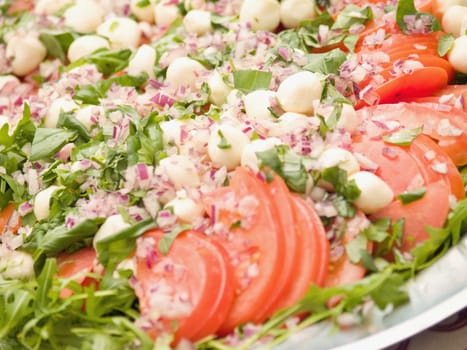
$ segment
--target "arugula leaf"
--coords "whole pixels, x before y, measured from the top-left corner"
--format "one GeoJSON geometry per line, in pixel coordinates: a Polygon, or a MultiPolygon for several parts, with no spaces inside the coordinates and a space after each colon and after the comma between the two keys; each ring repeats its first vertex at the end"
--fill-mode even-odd
{"type": "Polygon", "coordinates": [[[66,61],[67,57],[67,53],[68,49],[71,44],[78,36],[77,34],[69,32],[61,32],[57,33],[51,32],[42,32],[39,36],[39,40],[43,43],[47,50],[48,57],[55,57],[59,59],[62,63],[66,61]]]}
{"type": "Polygon", "coordinates": [[[234,88],[246,93],[260,89],[268,89],[272,78],[272,73],[258,70],[238,70],[233,72],[234,88]]]}
{"type": "Polygon", "coordinates": [[[34,138],[32,144],[30,160],[35,161],[48,158],[52,156],[58,152],[64,145],[72,141],[76,138],[76,132],[62,129],[50,128],[38,128],[35,133],[34,138]]]}
{"type": "Polygon", "coordinates": [[[441,57],[446,55],[453,45],[455,40],[454,36],[452,34],[448,33],[440,37],[437,48],[437,52],[440,57],[441,55],[441,57]]]}
{"type": "Polygon", "coordinates": [[[339,49],[335,49],[326,53],[320,54],[315,54],[309,55],[309,60],[308,64],[303,67],[304,70],[308,70],[314,72],[318,72],[326,75],[329,74],[339,74],[339,67],[346,61],[347,57],[343,51],[339,49]]]}
{"type": "Polygon", "coordinates": [[[57,123],[57,128],[63,128],[63,127],[72,131],[76,131],[79,136],[85,141],[90,141],[91,136],[86,126],[82,124],[79,120],[74,117],[74,113],[70,112],[63,112],[63,110],[60,114],[59,119],[57,123]]]}
{"type": "Polygon", "coordinates": [[[418,200],[424,197],[424,196],[426,192],[426,188],[425,187],[421,187],[412,191],[404,192],[397,195],[397,199],[399,199],[403,204],[407,204],[418,200]]]}
{"type": "Polygon", "coordinates": [[[404,128],[391,134],[382,136],[382,139],[386,142],[402,146],[409,146],[416,137],[422,133],[423,128],[419,126],[419,128],[412,129],[404,128]]]}
{"type": "Polygon", "coordinates": [[[0,314],[0,339],[4,339],[11,333],[15,333],[21,329],[21,323],[34,311],[33,296],[26,290],[2,288],[2,293],[0,293],[0,310],[3,310],[0,314]]]}
{"type": "Polygon", "coordinates": [[[113,50],[105,49],[99,49],[94,52],[88,56],[78,60],[67,66],[67,71],[71,70],[76,67],[80,66],[86,63],[90,63],[96,65],[97,69],[103,74],[108,76],[122,70],[128,65],[132,52],[130,49],[113,50]]]}
{"type": "Polygon", "coordinates": [[[389,218],[383,218],[374,222],[368,227],[362,231],[362,233],[368,240],[378,242],[382,242],[389,237],[388,231],[391,223],[389,218]]]}
{"type": "Polygon", "coordinates": [[[22,118],[18,123],[16,127],[11,136],[8,134],[9,129],[7,124],[3,125],[0,129],[0,146],[9,147],[13,145],[17,145],[18,147],[22,147],[27,143],[32,141],[36,130],[34,123],[31,119],[31,114],[29,105],[25,102],[23,105],[23,114],[22,118]]]}
{"type": "Polygon", "coordinates": [[[362,250],[366,252],[367,246],[367,239],[364,235],[360,234],[353,239],[348,242],[345,246],[345,250],[348,257],[350,261],[354,263],[358,263],[361,259],[362,254],[362,250]]]}

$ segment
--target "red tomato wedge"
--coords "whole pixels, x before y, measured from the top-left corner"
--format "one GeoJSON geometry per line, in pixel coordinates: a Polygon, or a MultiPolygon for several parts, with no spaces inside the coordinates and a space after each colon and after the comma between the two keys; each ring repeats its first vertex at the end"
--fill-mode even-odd
{"type": "Polygon", "coordinates": [[[278,309],[293,305],[301,299],[312,284],[322,287],[327,276],[329,265],[329,245],[323,225],[319,217],[311,205],[298,196],[294,195],[291,198],[291,204],[294,211],[295,231],[299,243],[293,282],[288,287],[287,292],[281,298],[278,309]]]}
{"type": "Polygon", "coordinates": [[[290,197],[288,188],[280,176],[276,175],[271,171],[267,172],[273,175],[272,181],[267,181],[266,186],[269,195],[269,199],[274,207],[278,217],[280,228],[284,234],[285,239],[284,244],[285,251],[284,258],[281,262],[283,266],[283,273],[277,276],[275,282],[278,293],[273,293],[268,300],[264,301],[263,310],[256,315],[253,321],[257,323],[263,322],[280,308],[279,304],[288,292],[291,286],[295,286],[299,267],[299,245],[303,245],[307,243],[300,241],[294,228],[295,224],[292,200],[290,197]],[[273,294],[278,294],[275,298],[273,294]]]}
{"type": "MultiPolygon", "coordinates": [[[[58,271],[58,275],[63,278],[73,278],[78,283],[84,286],[86,286],[96,282],[94,279],[87,276],[93,270],[96,259],[96,252],[93,247],[86,247],[70,254],[68,253],[62,253],[57,257],[58,271]]],[[[72,290],[66,288],[59,294],[63,298],[70,297],[73,293],[72,290]]]]}
{"type": "Polygon", "coordinates": [[[268,308],[264,308],[263,301],[270,299],[276,299],[282,291],[277,285],[276,280],[281,274],[286,273],[283,262],[286,256],[285,251],[285,234],[278,219],[279,215],[269,196],[265,183],[257,178],[252,172],[245,168],[239,166],[233,173],[229,186],[211,193],[204,198],[207,213],[215,212],[215,225],[216,229],[212,236],[225,247],[229,254],[230,262],[234,267],[237,284],[236,295],[232,307],[227,318],[218,333],[223,335],[232,332],[236,326],[256,319],[258,314],[263,314],[268,308]]]}
{"type": "Polygon", "coordinates": [[[12,218],[15,212],[15,209],[13,204],[9,204],[9,205],[5,207],[1,212],[0,210],[0,235],[1,235],[8,230],[14,233],[16,233],[21,226],[21,219],[18,215],[15,223],[12,223],[12,218]]]}
{"type": "MultiPolygon", "coordinates": [[[[358,111],[359,117],[363,120],[375,120],[379,123],[386,123],[390,121],[397,121],[407,128],[414,129],[419,127],[423,127],[423,133],[437,141],[441,149],[446,152],[456,165],[463,165],[467,164],[467,114],[458,109],[447,111],[440,110],[436,104],[402,103],[390,104],[367,107],[358,111]]],[[[369,135],[381,135],[381,129],[374,130],[372,123],[367,123],[365,132],[369,135]]]]}
{"type": "MultiPolygon", "coordinates": [[[[344,249],[345,244],[357,237],[360,231],[369,225],[369,221],[362,212],[358,211],[354,217],[347,221],[346,229],[342,238],[336,242],[333,243],[339,245],[342,250],[342,254],[337,258],[331,260],[329,266],[329,270],[324,285],[327,287],[331,287],[338,286],[357,281],[363,278],[367,270],[360,264],[356,264],[350,261],[344,249]]],[[[370,241],[367,246],[368,253],[372,253],[373,245],[370,241]]]]}
{"type": "Polygon", "coordinates": [[[184,337],[193,341],[215,332],[224,320],[228,312],[234,295],[233,272],[227,261],[227,254],[223,248],[203,234],[192,231],[186,231],[177,236],[166,255],[162,254],[159,249],[159,244],[164,234],[159,230],[151,230],[144,234],[137,242],[136,255],[136,265],[134,289],[139,300],[142,317],[148,324],[147,332],[154,339],[161,334],[174,332],[174,344],[184,337]],[[177,324],[174,329],[174,322],[177,324]]]}

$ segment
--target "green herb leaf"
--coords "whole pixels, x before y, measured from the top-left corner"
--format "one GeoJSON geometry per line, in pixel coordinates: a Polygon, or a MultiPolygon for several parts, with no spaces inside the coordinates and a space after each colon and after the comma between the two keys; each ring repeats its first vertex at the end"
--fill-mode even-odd
{"type": "Polygon", "coordinates": [[[362,250],[366,252],[367,246],[367,239],[364,235],[360,234],[353,239],[348,242],[345,246],[345,250],[348,257],[350,261],[354,263],[358,263],[361,259],[362,254],[362,250]]]}
{"type": "Polygon", "coordinates": [[[412,191],[406,192],[401,193],[397,195],[397,199],[399,199],[403,204],[407,204],[418,200],[424,197],[424,196],[426,192],[426,188],[425,187],[421,187],[417,189],[412,191]]]}
{"type": "Polygon", "coordinates": [[[445,56],[451,48],[453,46],[455,39],[453,35],[449,33],[444,35],[440,37],[437,48],[437,52],[440,57],[445,56]]]}
{"type": "Polygon", "coordinates": [[[429,28],[432,31],[437,31],[441,30],[441,26],[438,20],[432,14],[423,12],[418,12],[416,8],[413,0],[399,0],[397,5],[396,12],[396,22],[398,26],[404,34],[409,32],[406,20],[406,16],[415,16],[416,21],[422,17],[426,17],[431,19],[431,24],[429,28]]]}
{"type": "Polygon", "coordinates": [[[191,225],[182,224],[184,225],[179,225],[174,228],[170,233],[165,233],[159,243],[158,247],[161,253],[165,255],[168,254],[169,250],[177,236],[183,232],[189,229],[191,229],[191,225]]]}
{"type": "Polygon", "coordinates": [[[76,131],[79,136],[85,141],[89,141],[91,137],[91,136],[88,130],[79,120],[74,117],[74,113],[68,112],[63,112],[63,110],[60,114],[59,119],[57,123],[57,128],[63,128],[63,127],[72,131],[76,131]]]}
{"type": "Polygon", "coordinates": [[[69,32],[54,33],[52,32],[44,32],[39,35],[39,40],[43,43],[47,50],[48,57],[55,57],[59,59],[63,62],[65,62],[67,57],[66,54],[71,44],[79,35],[69,32]]]}
{"type": "Polygon", "coordinates": [[[339,67],[346,61],[347,57],[343,51],[339,49],[335,49],[326,53],[320,54],[313,54],[308,56],[309,60],[308,64],[303,67],[304,70],[308,70],[314,72],[318,72],[326,75],[329,74],[339,74],[339,67]]]}
{"type": "Polygon", "coordinates": [[[122,49],[117,51],[105,49],[99,49],[90,55],[70,64],[66,69],[69,70],[87,63],[95,64],[98,70],[103,74],[107,76],[122,70],[127,66],[132,53],[132,51],[128,49],[122,49]]]}
{"type": "Polygon", "coordinates": [[[373,19],[373,15],[370,5],[362,8],[355,5],[348,5],[345,9],[341,11],[337,17],[335,22],[332,26],[332,29],[344,29],[348,30],[352,25],[359,24],[365,24],[369,20],[373,19]]]}
{"type": "Polygon", "coordinates": [[[352,202],[357,199],[361,192],[354,180],[348,181],[347,178],[347,173],[342,169],[337,166],[324,169],[321,174],[322,179],[332,184],[337,194],[341,195],[348,201],[352,202]]]}
{"type": "Polygon", "coordinates": [[[233,73],[234,83],[234,88],[246,93],[260,89],[268,89],[272,78],[272,73],[258,70],[238,70],[233,73]]]}
{"type": "Polygon", "coordinates": [[[33,138],[30,160],[33,161],[46,159],[56,154],[63,146],[76,138],[76,132],[61,129],[51,128],[38,128],[35,133],[34,140],[33,138]]]}
{"type": "Polygon", "coordinates": [[[385,135],[381,138],[386,142],[402,146],[409,146],[416,137],[422,133],[423,127],[418,127],[420,128],[413,129],[409,129],[405,128],[398,131],[390,134],[389,135],[385,135]]]}
{"type": "Polygon", "coordinates": [[[218,130],[218,135],[220,138],[220,140],[217,146],[220,149],[229,149],[233,146],[230,144],[229,144],[227,140],[224,136],[221,130],[218,130]]]}

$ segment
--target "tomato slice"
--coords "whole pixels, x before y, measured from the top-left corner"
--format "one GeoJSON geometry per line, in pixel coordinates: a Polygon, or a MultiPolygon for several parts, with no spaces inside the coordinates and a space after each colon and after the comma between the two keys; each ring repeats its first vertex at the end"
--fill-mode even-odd
{"type": "Polygon", "coordinates": [[[15,212],[15,208],[13,204],[8,204],[4,209],[0,211],[0,236],[8,230],[14,233],[18,231],[21,226],[21,219],[18,215],[15,223],[12,223],[12,218],[15,212]]]}
{"type": "Polygon", "coordinates": [[[311,205],[297,195],[292,195],[290,201],[294,213],[295,229],[295,233],[299,243],[293,281],[288,287],[287,292],[281,297],[278,309],[293,305],[301,299],[312,283],[322,287],[327,276],[329,265],[329,244],[324,227],[319,217],[311,205]]]}
{"type": "Polygon", "coordinates": [[[162,254],[159,249],[159,244],[164,234],[159,230],[151,230],[138,239],[135,257],[136,263],[135,279],[133,286],[140,303],[143,327],[151,337],[155,339],[161,334],[174,332],[174,344],[183,338],[189,339],[194,341],[205,335],[214,333],[224,320],[229,310],[234,293],[233,276],[227,261],[227,255],[223,248],[213,242],[205,235],[192,231],[186,231],[177,236],[166,255],[162,254]],[[177,324],[174,330],[174,323],[177,324]]]}
{"type": "MultiPolygon", "coordinates": [[[[339,252],[338,256],[330,259],[329,270],[324,285],[327,287],[331,287],[338,286],[357,281],[363,278],[366,272],[366,270],[361,263],[355,264],[349,259],[345,251],[345,245],[357,237],[361,230],[365,229],[371,223],[361,211],[357,211],[356,215],[352,219],[347,220],[345,233],[341,239],[339,239],[331,244],[331,249],[339,252]]],[[[371,254],[374,245],[368,241],[367,250],[371,254]]]]}
{"type": "MultiPolygon", "coordinates": [[[[87,286],[96,283],[95,279],[89,277],[88,274],[93,271],[94,265],[96,261],[96,252],[93,247],[86,247],[70,254],[65,252],[57,256],[58,275],[63,278],[73,278],[75,281],[83,286],[87,286]]],[[[66,288],[61,291],[60,296],[64,298],[71,296],[74,292],[67,288],[66,288]]]]}
{"type": "Polygon", "coordinates": [[[275,280],[285,272],[283,263],[285,256],[285,236],[282,230],[275,207],[271,201],[265,183],[246,168],[240,167],[233,172],[229,186],[213,192],[205,196],[204,201],[209,215],[214,211],[216,217],[212,237],[222,244],[226,249],[229,255],[230,263],[234,266],[237,283],[236,295],[232,307],[226,320],[217,333],[224,335],[232,332],[236,326],[256,319],[257,315],[263,315],[268,308],[264,307],[263,302],[269,299],[277,297],[281,291],[275,280]]]}

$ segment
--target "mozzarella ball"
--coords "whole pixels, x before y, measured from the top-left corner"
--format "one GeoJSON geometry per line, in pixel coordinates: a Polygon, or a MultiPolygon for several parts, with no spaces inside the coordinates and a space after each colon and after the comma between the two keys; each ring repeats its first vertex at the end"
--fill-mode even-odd
{"type": "Polygon", "coordinates": [[[392,190],[387,183],[373,173],[366,171],[360,171],[353,174],[349,177],[349,180],[354,180],[361,192],[354,204],[364,212],[368,214],[374,213],[382,209],[392,202],[394,195],[392,190]]]}
{"type": "Polygon", "coordinates": [[[336,166],[346,171],[348,177],[349,176],[357,172],[361,169],[358,162],[351,152],[341,148],[337,147],[333,147],[325,150],[321,154],[318,159],[319,168],[324,170],[324,169],[336,166]]]}
{"type": "Polygon", "coordinates": [[[287,28],[291,28],[298,27],[303,20],[311,19],[316,17],[314,0],[282,0],[280,4],[280,19],[282,24],[287,28]]]}
{"type": "Polygon", "coordinates": [[[314,73],[307,71],[301,71],[286,78],[280,85],[277,91],[277,97],[280,104],[284,111],[291,112],[301,113],[309,115],[312,115],[314,110],[314,100],[320,100],[323,89],[319,77],[314,73]]]}
{"type": "Polygon", "coordinates": [[[78,38],[72,42],[68,50],[68,54],[67,55],[70,62],[74,62],[93,53],[95,51],[102,48],[109,49],[110,47],[109,41],[100,36],[94,35],[85,35],[78,38]]]}
{"type": "Polygon", "coordinates": [[[46,48],[39,39],[33,36],[18,36],[12,37],[8,42],[6,49],[6,55],[11,61],[12,72],[18,76],[25,76],[37,69],[42,61],[46,58],[47,52],[46,48]]]}
{"type": "Polygon", "coordinates": [[[95,32],[98,26],[102,23],[104,16],[104,11],[102,7],[96,1],[90,0],[78,0],[76,4],[70,7],[65,11],[64,16],[64,21],[65,25],[80,33],[90,33],[95,32]]]}
{"type": "Polygon", "coordinates": [[[173,155],[168,157],[161,160],[159,166],[162,172],[167,175],[168,179],[172,182],[177,190],[181,189],[185,187],[196,187],[200,185],[200,180],[197,169],[194,164],[189,157],[181,155],[173,155]]]}
{"type": "MultiPolygon", "coordinates": [[[[336,128],[344,129],[350,133],[354,133],[357,129],[360,123],[360,120],[353,106],[343,102],[342,107],[341,114],[336,124],[336,128]]],[[[321,106],[316,109],[315,114],[318,114],[324,117],[326,122],[329,122],[329,119],[335,107],[333,106],[321,106]]]]}
{"type": "Polygon", "coordinates": [[[220,125],[214,128],[211,133],[208,142],[208,154],[215,166],[220,167],[225,166],[228,170],[232,170],[240,164],[241,159],[244,147],[249,143],[249,137],[240,130],[230,125],[220,125]]]}
{"type": "Polygon", "coordinates": [[[0,90],[2,90],[4,86],[11,83],[12,84],[19,85],[20,83],[19,79],[16,76],[12,75],[0,75],[0,90]]]}
{"type": "Polygon", "coordinates": [[[135,48],[139,46],[140,39],[141,35],[141,30],[137,22],[130,18],[126,17],[114,17],[116,18],[111,18],[102,23],[97,29],[97,34],[106,37],[110,40],[112,49],[116,49],[135,48]]]}
{"type": "Polygon", "coordinates": [[[34,12],[38,14],[45,15],[52,15],[56,13],[60,10],[62,9],[73,2],[72,0],[38,0],[34,8],[34,12]]]}
{"type": "Polygon", "coordinates": [[[177,88],[183,86],[194,88],[199,77],[201,73],[205,71],[204,66],[200,63],[194,60],[187,57],[180,57],[173,60],[170,64],[167,69],[166,76],[166,82],[170,84],[172,87],[177,88]]]}
{"type": "Polygon", "coordinates": [[[461,27],[463,19],[467,16],[467,6],[454,5],[456,6],[449,7],[444,14],[442,18],[442,26],[444,31],[452,34],[456,37],[465,34],[461,32],[461,27]]]}
{"type": "Polygon", "coordinates": [[[446,11],[451,7],[457,5],[463,6],[467,6],[467,0],[434,0],[433,7],[434,12],[432,13],[441,20],[446,11]]]}
{"type": "Polygon", "coordinates": [[[243,97],[243,101],[246,114],[248,118],[253,120],[276,119],[270,112],[269,108],[271,108],[276,98],[276,94],[274,91],[266,90],[256,90],[247,94],[243,97]]]}
{"type": "Polygon", "coordinates": [[[163,121],[158,124],[161,128],[163,135],[163,140],[164,144],[168,144],[171,143],[177,145],[181,144],[180,143],[181,131],[182,122],[178,120],[174,119],[175,120],[163,121]]]}
{"type": "Polygon", "coordinates": [[[179,219],[181,221],[185,223],[192,223],[201,217],[204,211],[204,209],[202,205],[189,198],[180,197],[176,197],[170,201],[165,205],[165,208],[171,207],[173,211],[174,215],[176,215],[179,219]]]}
{"type": "Polygon", "coordinates": [[[259,170],[259,160],[256,154],[258,152],[262,152],[267,151],[282,143],[280,139],[273,137],[269,138],[255,140],[250,143],[245,145],[242,152],[241,159],[241,165],[250,168],[255,171],[255,172],[259,170]]]}
{"type": "Polygon", "coordinates": [[[73,110],[78,108],[78,105],[71,99],[66,98],[62,97],[57,99],[53,100],[48,110],[43,122],[43,126],[47,128],[56,128],[61,112],[69,112],[73,110]]]}
{"type": "Polygon", "coordinates": [[[216,70],[210,77],[207,82],[210,90],[210,94],[209,98],[210,102],[214,104],[219,106],[223,104],[226,100],[232,90],[232,88],[225,83],[221,75],[216,70]]]}
{"type": "Polygon", "coordinates": [[[33,211],[36,218],[40,221],[48,217],[50,213],[50,205],[51,199],[55,191],[60,189],[63,187],[53,185],[37,193],[34,199],[33,211]]]}
{"type": "Polygon", "coordinates": [[[455,39],[453,46],[448,53],[448,60],[455,70],[461,73],[467,74],[467,36],[463,35],[455,39]]]}
{"type": "Polygon", "coordinates": [[[180,13],[178,8],[176,5],[168,4],[164,4],[164,2],[161,2],[155,5],[154,12],[155,22],[158,26],[162,26],[164,27],[168,26],[179,17],[180,13]]]}
{"type": "Polygon", "coordinates": [[[10,251],[3,255],[0,259],[0,275],[5,279],[29,279],[35,275],[34,268],[34,261],[31,255],[25,252],[19,251],[10,251]]]}
{"type": "Polygon", "coordinates": [[[141,0],[131,0],[130,4],[130,8],[131,12],[138,20],[143,21],[150,23],[154,23],[154,2],[150,0],[149,4],[144,4],[144,6],[141,5],[141,0]]]}
{"type": "Polygon", "coordinates": [[[202,35],[212,30],[211,19],[211,12],[203,10],[190,10],[185,16],[183,22],[186,31],[192,33],[199,35],[202,35]]]}
{"type": "Polygon", "coordinates": [[[291,133],[294,133],[298,130],[310,129],[313,123],[313,119],[303,114],[291,112],[286,112],[280,116],[275,124],[271,128],[269,131],[269,135],[274,136],[279,136],[291,133]]]}
{"type": "Polygon", "coordinates": [[[279,25],[280,21],[280,3],[276,0],[244,0],[241,7],[240,12],[239,18],[241,22],[247,22],[251,24],[253,30],[257,30],[272,31],[279,25]]]}
{"type": "Polygon", "coordinates": [[[93,239],[93,245],[95,249],[98,242],[112,236],[125,229],[131,226],[130,224],[126,222],[120,213],[115,215],[112,215],[107,218],[96,233],[93,239]]]}
{"type": "Polygon", "coordinates": [[[154,69],[156,57],[156,52],[154,48],[148,45],[143,45],[138,48],[137,52],[129,62],[128,66],[127,71],[129,75],[137,76],[143,73],[147,73],[150,78],[155,78],[154,69]]]}

